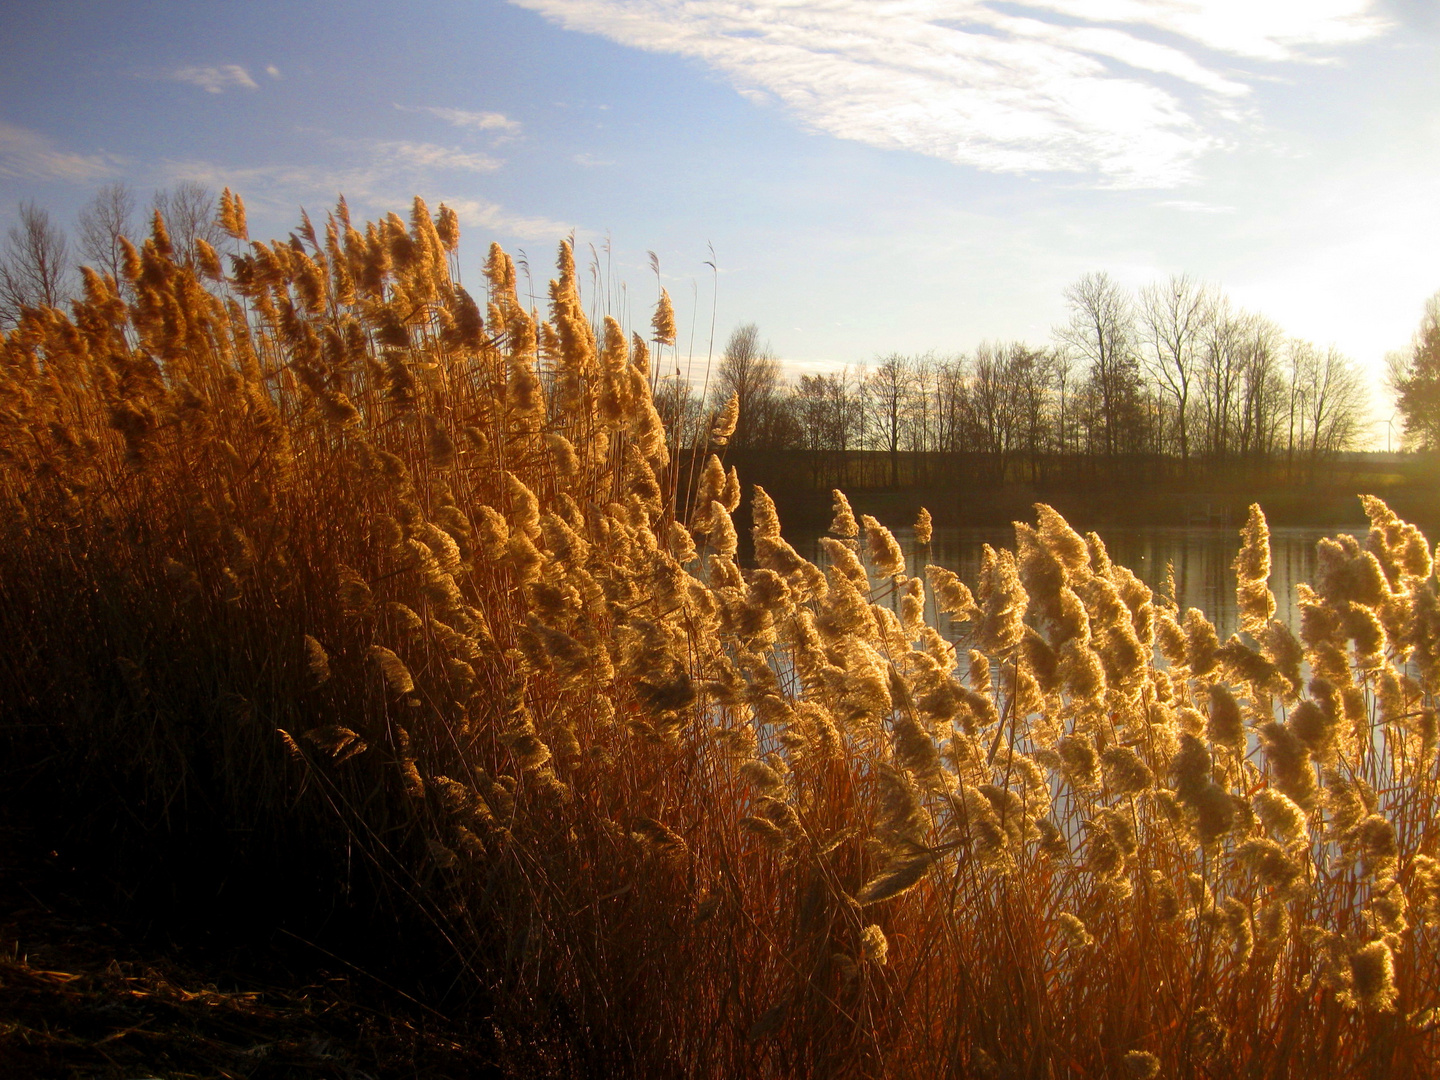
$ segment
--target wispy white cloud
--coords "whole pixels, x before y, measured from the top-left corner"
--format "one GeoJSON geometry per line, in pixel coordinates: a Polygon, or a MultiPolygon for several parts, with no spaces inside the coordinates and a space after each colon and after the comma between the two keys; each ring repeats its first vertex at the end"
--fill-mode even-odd
{"type": "Polygon", "coordinates": [[[488,174],[503,167],[503,162],[486,154],[418,141],[344,138],[318,129],[310,132],[327,150],[316,156],[331,160],[329,164],[283,162],[236,166],[194,159],[166,161],[155,178],[164,184],[190,178],[215,189],[226,185],[248,196],[251,191],[275,199],[277,209],[318,198],[328,203],[343,193],[354,205],[367,204],[376,209],[390,210],[408,204],[415,193],[447,186],[452,182],[438,178],[450,174],[488,174]]]}
{"type": "Polygon", "coordinates": [[[586,168],[598,168],[611,166],[615,164],[613,160],[602,158],[589,153],[581,152],[573,155],[572,160],[577,164],[586,168]]]}
{"type": "Polygon", "coordinates": [[[396,108],[402,111],[424,113],[431,115],[457,128],[479,131],[494,131],[504,135],[518,135],[522,129],[520,122],[507,117],[502,113],[490,111],[476,111],[440,106],[407,106],[396,104],[396,108]]]}
{"type": "Polygon", "coordinates": [[[460,150],[425,142],[372,140],[365,143],[375,153],[385,155],[391,167],[405,169],[445,170],[483,173],[495,171],[501,167],[502,162],[485,154],[460,150]]]}
{"type": "Polygon", "coordinates": [[[1274,61],[1316,60],[1325,58],[1313,50],[1356,43],[1387,31],[1390,22],[1375,12],[1379,5],[1373,0],[1026,0],[1027,5],[1081,20],[1145,26],[1173,34],[1224,54],[1274,61]]]}
{"type": "Polygon", "coordinates": [[[61,150],[46,136],[0,120],[0,176],[21,179],[53,179],[77,182],[91,182],[115,174],[117,162],[113,157],[101,154],[79,154],[61,150]]]}
{"type": "Polygon", "coordinates": [[[1167,187],[1186,180],[1198,155],[1229,143],[1227,128],[1248,116],[1249,84],[1230,70],[1234,58],[1275,62],[1324,60],[1329,50],[1378,35],[1388,25],[1373,13],[1378,0],[1025,0],[816,0],[804,3],[746,3],[739,0],[510,0],[572,30],[598,34],[634,47],[695,58],[728,75],[743,95],[778,101],[812,128],[879,147],[910,150],[995,172],[1055,171],[1088,174],[1100,186],[1167,187]]]}
{"type": "Polygon", "coordinates": [[[433,208],[443,202],[455,209],[463,225],[491,234],[498,233],[522,240],[555,240],[574,230],[572,225],[511,210],[499,204],[470,194],[454,181],[436,180],[439,171],[488,172],[500,164],[485,157],[422,143],[367,141],[359,142],[331,139],[332,145],[352,148],[351,161],[330,166],[284,163],[236,166],[196,159],[165,161],[155,173],[156,187],[192,179],[214,190],[227,186],[243,195],[252,208],[262,207],[281,221],[293,215],[297,206],[328,207],[343,193],[355,213],[378,214],[407,207],[414,195],[421,192],[433,208]]]}
{"type": "Polygon", "coordinates": [[[212,94],[219,94],[228,89],[258,89],[258,85],[245,68],[237,64],[208,65],[186,65],[169,73],[168,78],[173,81],[194,85],[212,94]]]}
{"type": "Polygon", "coordinates": [[[574,231],[573,226],[541,216],[518,214],[487,200],[475,198],[448,198],[444,202],[456,211],[462,226],[503,233],[523,239],[557,242],[561,238],[574,231]]]}
{"type": "Polygon", "coordinates": [[[279,80],[283,79],[283,74],[276,64],[268,64],[265,69],[266,74],[271,78],[275,80],[279,80]]]}

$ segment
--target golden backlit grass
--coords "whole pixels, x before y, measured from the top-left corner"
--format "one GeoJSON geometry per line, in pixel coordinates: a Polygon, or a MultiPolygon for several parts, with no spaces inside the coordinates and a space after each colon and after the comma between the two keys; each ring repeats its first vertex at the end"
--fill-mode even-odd
{"type": "MultiPolygon", "coordinates": [[[[714,456],[736,424],[733,407],[712,420],[708,446],[675,447],[653,402],[652,351],[673,349],[674,317],[663,297],[646,340],[586,319],[567,245],[541,323],[517,298],[514,264],[492,247],[481,300],[455,283],[458,225],[446,209],[354,227],[344,209],[271,245],[247,240],[242,204],[226,192],[220,217],[233,245],[229,269],[202,246],[199,273],[175,264],[161,227],[125,263],[135,303],[94,273],[73,312],[32,311],[0,347],[0,708],[32,788],[91,821],[111,816],[136,866],[186,834],[244,867],[303,851],[311,889],[342,896],[362,877],[389,907],[447,941],[458,968],[503,1017],[548,1018],[601,1068],[650,1075],[1425,1076],[1437,1047],[1437,585],[1426,539],[1371,499],[1368,538],[1324,540],[1298,628],[1275,622],[1265,517],[1253,509],[1236,559],[1243,632],[1223,643],[1200,611],[1179,611],[1046,507],[967,584],[936,566],[914,576],[891,532],[838,496],[823,568],[795,553],[765,492],[753,489],[754,569],[736,564],[739,478],[714,456]]],[[[246,886],[258,894],[301,887],[280,876],[246,886]]]]}

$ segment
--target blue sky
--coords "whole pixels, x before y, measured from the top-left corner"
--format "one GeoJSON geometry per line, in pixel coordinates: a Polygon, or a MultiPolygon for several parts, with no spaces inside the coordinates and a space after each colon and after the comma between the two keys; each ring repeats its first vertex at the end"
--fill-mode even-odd
{"type": "Polygon", "coordinates": [[[405,208],[413,193],[460,210],[470,277],[493,239],[526,254],[541,291],[559,238],[570,232],[601,250],[613,295],[623,282],[637,323],[656,293],[646,251],[654,250],[685,324],[694,313],[702,352],[714,301],[719,333],[752,319],[794,371],[899,353],[966,351],[986,337],[1047,342],[1069,281],[1098,268],[1133,286],[1179,271],[1222,285],[1236,302],[1321,345],[1335,344],[1379,375],[1383,353],[1406,343],[1440,275],[1440,5],[1430,0],[481,0],[396,6],[367,3],[46,2],[0,10],[0,227],[9,224],[21,199],[36,199],[67,225],[99,184],[121,179],[142,196],[185,178],[242,193],[255,235],[284,235],[303,206],[318,215],[343,191],[360,216],[405,208]]]}

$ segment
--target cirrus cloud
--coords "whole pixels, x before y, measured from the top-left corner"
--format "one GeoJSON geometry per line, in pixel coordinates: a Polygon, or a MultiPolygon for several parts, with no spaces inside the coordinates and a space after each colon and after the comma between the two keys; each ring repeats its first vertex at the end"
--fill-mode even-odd
{"type": "Polygon", "coordinates": [[[0,120],[0,177],[19,179],[59,180],[74,182],[91,182],[114,175],[118,161],[110,154],[80,154],[60,149],[48,137],[37,132],[0,120]]]}
{"type": "Polygon", "coordinates": [[[427,170],[439,170],[483,173],[495,171],[501,167],[502,162],[485,154],[461,150],[429,143],[400,140],[374,140],[367,142],[373,152],[383,155],[393,166],[427,170]]]}
{"type": "Polygon", "coordinates": [[[168,76],[170,80],[196,86],[211,94],[219,94],[228,89],[239,88],[254,90],[258,89],[258,85],[245,68],[235,64],[221,65],[187,65],[170,72],[168,76]]]}
{"type": "Polygon", "coordinates": [[[1233,62],[1296,63],[1329,60],[1329,50],[1379,35],[1388,25],[1373,13],[1377,0],[1031,0],[811,0],[801,3],[746,3],[739,0],[510,0],[568,29],[597,34],[628,46],[693,58],[724,74],[748,97],[776,100],[810,128],[883,148],[913,151],[989,171],[1079,173],[1107,187],[1171,187],[1188,180],[1199,155],[1232,142],[1232,129],[1251,117],[1250,87],[1233,62]]]}
{"type": "Polygon", "coordinates": [[[457,128],[480,131],[496,131],[504,135],[519,135],[522,126],[519,122],[507,117],[501,113],[490,111],[477,111],[441,106],[407,106],[396,104],[396,109],[406,112],[415,112],[429,114],[457,128]]]}

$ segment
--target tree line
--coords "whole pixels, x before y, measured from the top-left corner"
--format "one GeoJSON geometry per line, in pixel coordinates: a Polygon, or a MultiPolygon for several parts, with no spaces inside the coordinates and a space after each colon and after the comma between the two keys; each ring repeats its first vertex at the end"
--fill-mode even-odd
{"type": "Polygon", "coordinates": [[[1044,345],[988,341],[965,355],[884,356],[871,364],[786,381],[780,361],[751,323],[734,330],[705,388],[674,374],[660,386],[663,407],[679,428],[696,425],[735,395],[741,415],[730,445],[748,451],[805,451],[816,483],[867,482],[884,486],[962,481],[1052,483],[1080,476],[1102,480],[1133,475],[1170,480],[1238,478],[1261,471],[1303,482],[1326,460],[1361,443],[1368,409],[1367,389],[1356,364],[1337,350],[1287,336],[1270,318],[1238,308],[1218,289],[1181,274],[1129,293],[1103,271],[1082,276],[1065,293],[1069,317],[1044,345]],[[856,476],[856,457],[866,459],[869,476],[856,476]]]}
{"type": "MultiPolygon", "coordinates": [[[[1202,480],[1251,476],[1258,470],[1305,482],[1325,460],[1360,443],[1368,407],[1367,390],[1356,366],[1340,352],[1288,336],[1269,318],[1237,307],[1218,289],[1181,274],[1130,293],[1103,271],[1082,276],[1065,291],[1068,316],[1047,343],[985,342],[967,354],[886,355],[869,364],[786,380],[780,360],[752,322],[734,329],[714,370],[699,386],[677,372],[656,380],[656,400],[678,446],[691,445],[733,395],[740,414],[730,445],[742,452],[803,451],[815,485],[896,486],[912,483],[1054,483],[1077,479],[1202,480]]],[[[0,327],[13,326],[26,307],[61,306],[76,291],[79,261],[122,283],[123,236],[134,235],[138,201],[122,183],[103,186],[79,214],[73,242],[44,209],[26,202],[0,247],[0,327]]],[[[203,246],[222,243],[213,193],[187,180],[154,196],[150,211],[160,216],[179,261],[192,263],[203,246]]],[[[1416,405],[1413,423],[1406,402],[1439,399],[1433,309],[1413,349],[1390,362],[1411,442],[1440,445],[1440,426],[1416,405]]]]}

